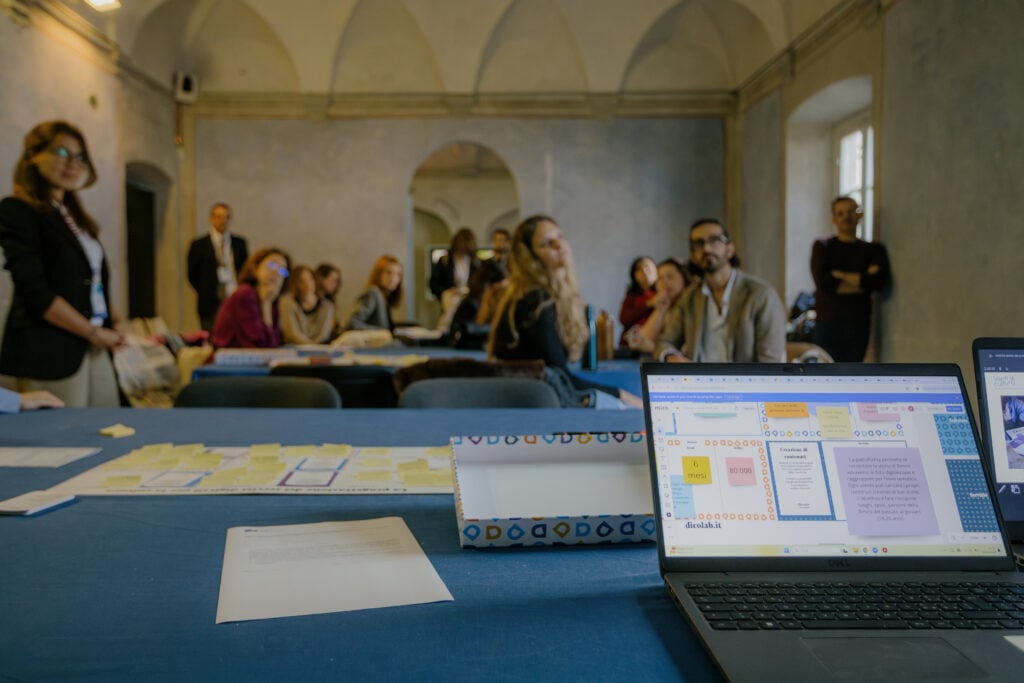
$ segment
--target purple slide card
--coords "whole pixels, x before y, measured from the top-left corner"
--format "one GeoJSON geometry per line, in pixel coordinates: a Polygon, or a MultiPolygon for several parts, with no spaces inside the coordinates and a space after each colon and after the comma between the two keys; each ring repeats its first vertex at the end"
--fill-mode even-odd
{"type": "Polygon", "coordinates": [[[849,532],[856,536],[917,536],[938,535],[939,529],[918,449],[889,447],[869,448],[838,447],[834,451],[845,507],[849,532]]]}

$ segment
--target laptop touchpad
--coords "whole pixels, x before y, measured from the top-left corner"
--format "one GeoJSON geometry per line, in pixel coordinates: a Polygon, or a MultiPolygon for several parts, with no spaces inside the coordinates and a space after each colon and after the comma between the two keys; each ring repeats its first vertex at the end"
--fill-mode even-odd
{"type": "Polygon", "coordinates": [[[944,639],[936,637],[805,637],[800,639],[831,672],[837,678],[854,680],[907,679],[939,679],[986,678],[986,673],[944,639]]]}

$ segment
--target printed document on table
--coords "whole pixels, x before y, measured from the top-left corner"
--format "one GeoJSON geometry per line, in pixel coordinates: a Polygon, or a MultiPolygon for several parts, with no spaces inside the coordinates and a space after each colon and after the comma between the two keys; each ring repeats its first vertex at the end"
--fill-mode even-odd
{"type": "Polygon", "coordinates": [[[454,600],[403,520],[397,516],[369,520],[261,527],[236,527],[228,529],[222,573],[216,623],[346,611],[454,600]]]}
{"type": "Polygon", "coordinates": [[[82,458],[94,455],[102,450],[98,447],[1,447],[0,452],[0,467],[59,467],[82,458]]]}

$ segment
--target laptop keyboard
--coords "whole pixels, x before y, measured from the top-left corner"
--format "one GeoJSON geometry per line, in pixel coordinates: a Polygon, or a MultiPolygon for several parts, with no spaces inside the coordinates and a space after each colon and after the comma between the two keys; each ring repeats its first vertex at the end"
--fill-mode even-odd
{"type": "Polygon", "coordinates": [[[988,582],[826,583],[688,583],[687,590],[712,628],[717,630],[838,629],[1024,629],[1024,584],[988,582]]]}

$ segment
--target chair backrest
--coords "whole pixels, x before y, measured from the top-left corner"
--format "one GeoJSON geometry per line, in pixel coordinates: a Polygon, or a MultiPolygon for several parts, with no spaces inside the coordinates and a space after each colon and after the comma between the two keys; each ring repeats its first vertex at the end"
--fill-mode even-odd
{"type": "Polygon", "coordinates": [[[225,407],[260,408],[342,408],[342,402],[338,392],[326,381],[310,378],[245,376],[241,377],[214,377],[197,380],[185,386],[177,396],[174,407],[225,407]]]}
{"type": "Polygon", "coordinates": [[[451,357],[447,358],[432,358],[424,362],[397,369],[394,374],[394,384],[400,394],[409,385],[427,379],[455,377],[510,377],[540,379],[545,378],[545,365],[543,359],[507,361],[484,361],[466,357],[451,357]]]}
{"type": "Polygon", "coordinates": [[[343,405],[347,408],[392,408],[396,406],[398,398],[393,379],[393,369],[381,366],[337,365],[281,365],[271,368],[271,377],[313,377],[329,382],[340,395],[343,405]]]}
{"type": "Polygon", "coordinates": [[[794,363],[831,363],[835,361],[826,350],[819,346],[809,342],[791,342],[787,341],[786,346],[787,362],[794,363]]]}
{"type": "Polygon", "coordinates": [[[429,378],[409,385],[401,395],[399,405],[403,408],[560,408],[560,402],[554,390],[543,380],[524,378],[496,377],[429,378]]]}

